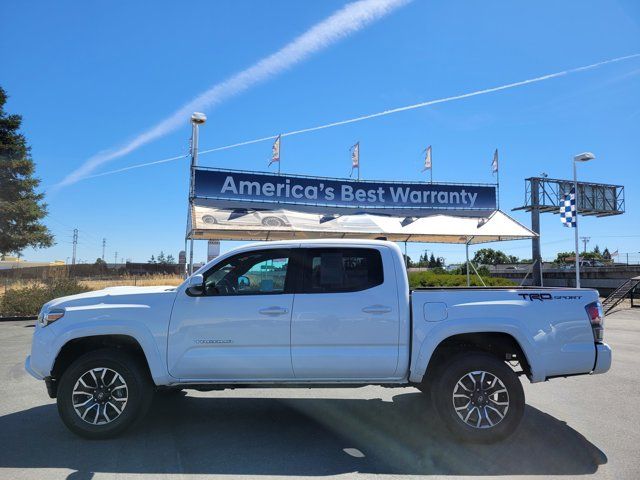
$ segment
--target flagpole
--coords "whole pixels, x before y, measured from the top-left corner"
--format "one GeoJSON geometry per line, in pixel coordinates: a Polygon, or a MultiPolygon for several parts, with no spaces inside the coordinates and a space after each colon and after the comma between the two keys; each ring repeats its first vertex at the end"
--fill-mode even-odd
{"type": "Polygon", "coordinates": [[[500,163],[498,157],[498,149],[496,149],[494,153],[494,157],[496,180],[496,207],[498,211],[500,208],[500,196],[499,198],[500,192],[499,173],[500,167],[500,163]]]}
{"type": "Polygon", "coordinates": [[[497,186],[496,191],[497,199],[496,197],[497,208],[499,211],[500,207],[500,192],[499,173],[499,163],[497,166],[496,176],[497,186]]]}
{"type": "Polygon", "coordinates": [[[358,175],[357,179],[359,183],[361,175],[360,172],[360,157],[359,142],[357,142],[358,156],[358,175]]]}
{"type": "Polygon", "coordinates": [[[579,248],[578,218],[578,194],[577,173],[576,162],[574,158],[573,165],[573,186],[574,190],[575,212],[575,225],[574,229],[575,251],[575,288],[580,288],[580,271],[579,248]]]}
{"type": "Polygon", "coordinates": [[[278,176],[280,176],[281,172],[281,164],[282,154],[281,156],[282,150],[282,146],[281,135],[279,135],[279,149],[278,156],[279,154],[278,163],[278,176]]]}

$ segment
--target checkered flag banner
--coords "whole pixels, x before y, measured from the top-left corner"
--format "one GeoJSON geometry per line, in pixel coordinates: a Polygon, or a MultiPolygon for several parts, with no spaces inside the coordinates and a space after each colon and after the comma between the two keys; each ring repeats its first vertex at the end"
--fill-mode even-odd
{"type": "Polygon", "coordinates": [[[576,199],[575,190],[576,189],[572,188],[569,193],[563,195],[562,197],[560,209],[560,216],[563,226],[568,227],[575,228],[577,223],[576,208],[576,199]]]}

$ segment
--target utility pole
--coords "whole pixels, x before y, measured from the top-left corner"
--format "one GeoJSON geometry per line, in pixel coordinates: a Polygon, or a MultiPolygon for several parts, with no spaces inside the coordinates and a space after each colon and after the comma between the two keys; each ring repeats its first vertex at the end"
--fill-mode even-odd
{"type": "Polygon", "coordinates": [[[78,238],[78,230],[76,227],[73,231],[73,246],[72,261],[72,265],[76,265],[76,257],[78,238]]]}
{"type": "Polygon", "coordinates": [[[582,239],[583,245],[583,253],[586,253],[587,249],[587,244],[590,240],[590,237],[584,236],[580,237],[581,241],[582,239]]]}
{"type": "Polygon", "coordinates": [[[118,254],[117,250],[114,255],[114,268],[117,264],[118,254]]]}
{"type": "Polygon", "coordinates": [[[102,257],[101,257],[104,262],[105,256],[106,242],[106,238],[103,238],[102,243],[102,257]]]}

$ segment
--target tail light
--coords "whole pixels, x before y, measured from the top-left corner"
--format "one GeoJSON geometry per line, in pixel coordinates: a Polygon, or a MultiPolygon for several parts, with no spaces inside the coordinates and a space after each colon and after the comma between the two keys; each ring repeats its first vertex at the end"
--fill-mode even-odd
{"type": "Polygon", "coordinates": [[[598,300],[589,304],[585,306],[585,309],[589,318],[593,333],[595,342],[598,343],[603,343],[604,327],[604,315],[603,311],[602,306],[598,300]]]}

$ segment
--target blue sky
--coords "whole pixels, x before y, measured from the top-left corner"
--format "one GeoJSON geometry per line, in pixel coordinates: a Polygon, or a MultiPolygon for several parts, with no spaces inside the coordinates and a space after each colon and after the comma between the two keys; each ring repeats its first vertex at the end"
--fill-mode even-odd
{"type": "MultiPolygon", "coordinates": [[[[202,92],[279,49],[348,3],[339,1],[307,2],[192,1],[187,4],[172,2],[108,2],[4,2],[0,5],[2,65],[0,83],[10,95],[6,110],[24,115],[23,131],[29,140],[43,186],[47,190],[98,152],[120,146],[163,119],[202,92]]],[[[201,131],[201,149],[206,149],[513,82],[640,52],[640,4],[634,1],[442,2],[416,0],[267,80],[205,111],[210,119],[201,131]]],[[[501,208],[507,211],[524,203],[524,178],[546,172],[552,177],[571,177],[571,155],[587,150],[594,151],[598,160],[579,166],[581,180],[625,184],[627,214],[610,218],[584,218],[580,233],[591,237],[590,245],[632,253],[631,260],[640,261],[640,169],[637,165],[640,148],[640,57],[536,84],[283,139],[282,172],[341,177],[349,173],[349,146],[360,140],[363,179],[422,180],[420,152],[430,143],[433,147],[434,181],[491,182],[490,164],[494,148],[500,148],[501,208]]],[[[57,245],[51,249],[23,252],[27,260],[65,259],[71,255],[71,229],[80,229],[79,259],[93,261],[101,254],[101,238],[107,237],[107,256],[144,261],[161,250],[175,254],[183,248],[188,182],[187,159],[73,183],[47,196],[51,216],[45,221],[56,235],[57,245]]],[[[190,130],[187,117],[183,127],[99,168],[96,173],[187,152],[190,130]]],[[[271,141],[202,156],[202,165],[266,171],[271,141]]],[[[557,251],[572,250],[573,231],[562,227],[557,216],[542,216],[542,257],[552,259],[557,251]]],[[[411,244],[408,253],[415,258],[425,247],[452,262],[464,258],[463,246],[411,244]]],[[[492,245],[520,257],[530,257],[530,242],[520,241],[492,245]]],[[[528,214],[513,211],[514,218],[529,226],[528,214]]],[[[198,260],[205,258],[206,246],[202,241],[195,252],[198,260]]]]}

